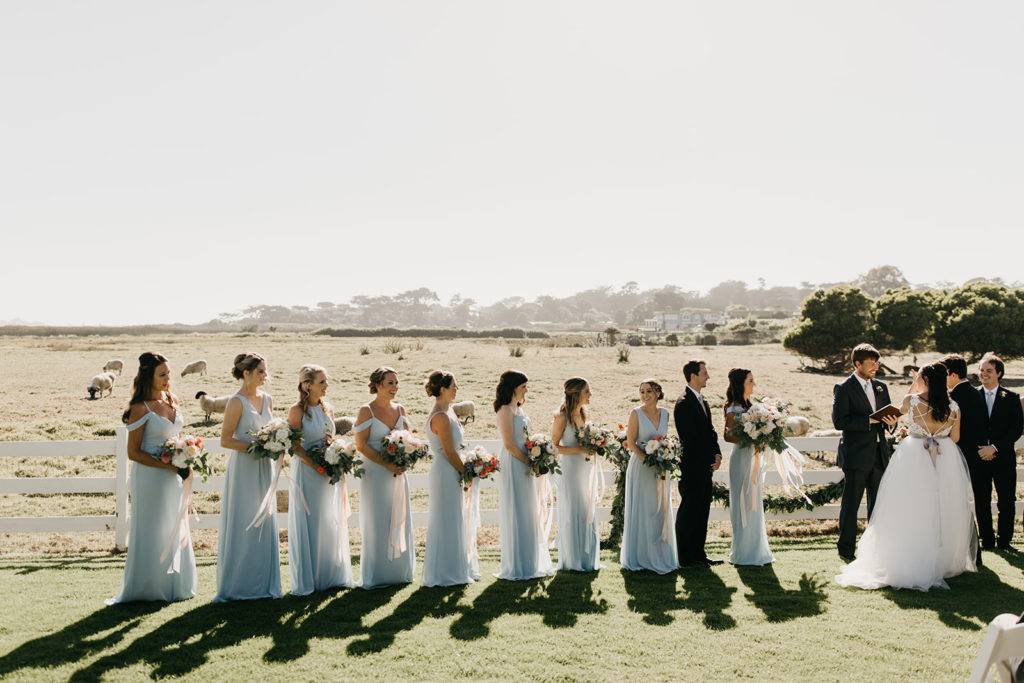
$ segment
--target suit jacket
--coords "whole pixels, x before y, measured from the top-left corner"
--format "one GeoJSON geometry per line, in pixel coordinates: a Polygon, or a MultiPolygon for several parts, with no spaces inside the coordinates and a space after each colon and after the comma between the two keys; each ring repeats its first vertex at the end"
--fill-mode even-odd
{"type": "Polygon", "coordinates": [[[692,470],[710,473],[709,465],[715,462],[715,456],[721,454],[718,436],[711,419],[707,402],[699,400],[693,391],[688,386],[677,400],[674,407],[674,418],[682,449],[682,471],[692,470]]]}
{"type": "Polygon", "coordinates": [[[978,452],[978,447],[988,443],[987,424],[988,420],[986,402],[980,393],[965,381],[955,386],[950,393],[951,398],[958,404],[961,413],[960,432],[960,438],[957,443],[968,463],[972,466],[981,461],[978,452]]]}
{"type": "Polygon", "coordinates": [[[991,415],[987,414],[987,405],[984,398],[984,388],[978,388],[978,394],[982,400],[983,415],[986,419],[986,443],[996,446],[997,452],[996,460],[1003,461],[1007,459],[1015,462],[1014,444],[1021,436],[1024,429],[1024,416],[1019,395],[999,385],[995,398],[991,415]]]}
{"type": "MultiPolygon", "coordinates": [[[[887,465],[891,451],[885,436],[885,423],[870,424],[870,416],[873,411],[864,389],[855,374],[842,383],[835,385],[832,410],[832,421],[835,429],[842,430],[842,435],[838,448],[837,463],[842,469],[869,470],[873,468],[880,449],[883,466],[887,465]]],[[[887,387],[882,381],[871,380],[877,410],[891,404],[887,387]]]]}

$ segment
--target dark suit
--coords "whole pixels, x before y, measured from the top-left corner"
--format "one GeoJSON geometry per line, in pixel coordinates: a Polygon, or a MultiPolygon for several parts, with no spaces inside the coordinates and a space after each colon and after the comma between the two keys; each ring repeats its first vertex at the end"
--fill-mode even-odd
{"type": "Polygon", "coordinates": [[[984,399],[966,380],[957,384],[950,392],[951,399],[956,402],[960,410],[960,437],[957,444],[962,452],[968,467],[974,493],[976,518],[980,529],[988,528],[987,537],[979,531],[979,539],[982,545],[990,546],[994,544],[994,536],[992,532],[991,497],[991,474],[985,481],[983,463],[978,454],[978,447],[987,443],[987,409],[984,399]]]}
{"type": "Polygon", "coordinates": [[[681,565],[701,561],[707,558],[704,548],[706,539],[709,514],[712,497],[712,466],[721,454],[717,433],[713,426],[707,401],[698,400],[695,393],[688,387],[674,404],[674,419],[682,448],[681,479],[679,485],[681,500],[676,519],[676,532],[678,557],[681,565]]]}
{"type": "Polygon", "coordinates": [[[977,476],[972,472],[972,483],[975,493],[979,527],[979,540],[984,547],[991,547],[993,540],[991,513],[991,490],[994,483],[998,500],[997,504],[998,518],[995,542],[1002,547],[1009,546],[1012,538],[1015,512],[1016,466],[1014,444],[1021,436],[1024,429],[1024,418],[1019,396],[999,385],[989,416],[983,387],[976,391],[982,400],[985,435],[982,444],[996,447],[996,458],[989,461],[978,459],[977,476]],[[983,518],[982,507],[986,510],[983,518]]]}
{"type": "MultiPolygon", "coordinates": [[[[890,450],[885,434],[885,425],[881,423],[870,424],[870,416],[874,411],[863,387],[854,373],[843,383],[835,385],[832,412],[832,420],[835,428],[843,431],[838,448],[837,463],[843,469],[845,480],[840,512],[838,550],[842,556],[853,556],[855,552],[859,506],[866,490],[869,518],[873,509],[879,484],[890,456],[890,450]]],[[[886,384],[876,380],[870,380],[875,400],[875,411],[891,404],[886,384]]]]}

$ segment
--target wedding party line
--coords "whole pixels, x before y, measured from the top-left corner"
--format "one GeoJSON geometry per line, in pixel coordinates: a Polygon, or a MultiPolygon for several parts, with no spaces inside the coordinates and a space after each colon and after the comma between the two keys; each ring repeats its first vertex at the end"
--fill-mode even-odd
{"type": "MultiPolygon", "coordinates": [[[[386,365],[373,371],[367,384],[371,400],[359,409],[351,441],[336,435],[327,370],[309,363],[298,372],[298,397],[285,419],[272,417],[272,397],[262,390],[268,374],[265,358],[252,352],[236,355],[231,372],[242,384],[227,404],[219,443],[230,451],[219,517],[216,602],[281,597],[276,492],[286,454],[291,456],[287,547],[293,595],[340,587],[374,588],[413,582],[416,560],[407,472],[420,460],[430,459],[428,525],[421,582],[427,587],[466,584],[481,578],[475,544],[480,521],[478,480],[494,478],[499,496],[500,580],[526,580],[564,571],[592,572],[601,569],[597,506],[604,483],[598,460],[605,457],[624,470],[624,508],[620,563],[625,570],[665,574],[684,568],[710,568],[723,562],[704,553],[715,472],[723,459],[710,407],[701,393],[711,379],[706,362],[692,359],[681,368],[687,386],[672,408],[676,434],[671,434],[662,385],[653,377],[638,383],[639,404],[615,430],[596,425],[587,418],[592,388],[584,377],[569,378],[549,435],[534,428],[524,409],[530,381],[524,373],[508,369],[498,379],[493,406],[500,436],[499,454],[464,446],[463,429],[451,407],[459,389],[455,375],[442,369],[432,372],[423,385],[433,403],[420,437],[397,401],[399,373],[386,365]],[[354,578],[348,539],[348,480],[360,477],[361,577],[354,578]],[[680,508],[673,512],[673,479],[679,479],[680,508]],[[556,565],[548,548],[558,548],[556,565]]],[[[834,388],[832,422],[842,433],[837,456],[844,478],[839,527],[840,584],[870,588],[888,585],[926,590],[981,563],[981,549],[1008,549],[1014,526],[1016,462],[1013,446],[1024,428],[1019,396],[999,384],[1005,367],[993,353],[980,361],[981,390],[968,385],[966,360],[954,355],[922,368],[899,408],[892,407],[886,384],[874,379],[881,355],[864,343],[851,352],[855,373],[834,388]],[[858,508],[866,493],[869,523],[860,545],[856,546],[858,508]],[[992,529],[991,492],[994,483],[998,499],[998,536],[992,529]],[[902,414],[909,415],[909,426],[895,431],[902,414]]],[[[132,511],[122,589],[109,603],[182,600],[195,596],[197,579],[189,525],[193,482],[211,473],[202,439],[182,432],[185,420],[170,386],[171,369],[165,356],[142,353],[126,413],[132,511]]],[[[773,562],[764,519],[764,481],[769,463],[774,464],[786,489],[802,493],[804,456],[786,442],[787,404],[779,399],[755,398],[753,371],[735,367],[728,372],[723,438],[734,445],[728,466],[732,565],[763,565],[773,562]]]]}

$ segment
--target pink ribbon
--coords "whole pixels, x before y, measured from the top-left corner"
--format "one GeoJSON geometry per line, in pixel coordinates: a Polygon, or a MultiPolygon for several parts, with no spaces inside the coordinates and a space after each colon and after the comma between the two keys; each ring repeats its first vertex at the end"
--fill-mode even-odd
{"type": "Polygon", "coordinates": [[[395,560],[407,551],[406,530],[406,504],[407,496],[402,495],[399,487],[407,486],[407,479],[404,474],[400,477],[394,477],[395,487],[393,498],[389,536],[389,545],[388,556],[390,560],[395,560]]]}
{"type": "Polygon", "coordinates": [[[660,539],[662,543],[670,543],[674,537],[674,530],[671,518],[671,509],[672,505],[670,480],[667,474],[658,475],[658,511],[662,516],[662,530],[660,539]]]}
{"type": "Polygon", "coordinates": [[[477,531],[480,526],[479,501],[479,487],[475,486],[477,478],[475,477],[469,481],[469,489],[465,491],[463,498],[464,544],[468,563],[478,559],[477,542],[477,531]]]}
{"type": "Polygon", "coordinates": [[[181,553],[184,548],[191,543],[189,519],[189,513],[192,508],[192,496],[193,474],[190,470],[189,476],[184,480],[181,503],[179,507],[178,514],[170,535],[159,558],[160,563],[165,562],[173,547],[174,554],[170,565],[167,570],[168,574],[180,574],[181,553]]]}

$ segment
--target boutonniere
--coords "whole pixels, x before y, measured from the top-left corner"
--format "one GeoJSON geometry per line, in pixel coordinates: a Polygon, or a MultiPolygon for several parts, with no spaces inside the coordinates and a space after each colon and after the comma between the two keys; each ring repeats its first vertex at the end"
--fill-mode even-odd
{"type": "Polygon", "coordinates": [[[1000,395],[1001,398],[1006,398],[1007,396],[1007,392],[1004,390],[1002,390],[999,395],[1000,395]]]}
{"type": "Polygon", "coordinates": [[[883,387],[879,385],[876,385],[875,388],[876,393],[880,393],[879,394],[883,392],[883,387]]]}

